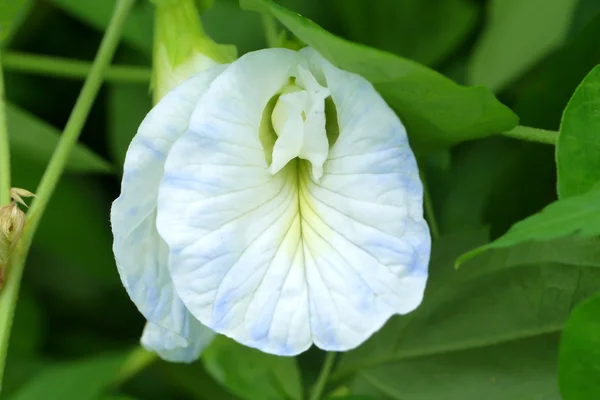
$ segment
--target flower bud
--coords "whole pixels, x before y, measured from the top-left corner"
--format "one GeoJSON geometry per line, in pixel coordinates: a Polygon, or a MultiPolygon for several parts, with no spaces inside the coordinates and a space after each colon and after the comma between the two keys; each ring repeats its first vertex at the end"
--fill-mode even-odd
{"type": "Polygon", "coordinates": [[[0,208],[0,239],[3,245],[7,245],[9,248],[14,246],[18,239],[21,235],[25,224],[26,217],[25,213],[21,211],[17,203],[15,202],[0,208]]]}
{"type": "Polygon", "coordinates": [[[5,270],[12,249],[15,246],[22,234],[26,219],[25,212],[21,211],[17,203],[13,201],[11,204],[0,207],[0,289],[3,287],[5,274],[5,270]]]}
{"type": "MultiPolygon", "coordinates": [[[[194,74],[202,71],[221,63],[227,63],[235,60],[237,51],[235,46],[217,44],[208,37],[203,30],[195,0],[153,0],[156,5],[153,78],[154,99],[155,103],[174,87],[194,74]]],[[[203,1],[201,4],[203,11],[209,2],[203,1]]]]}

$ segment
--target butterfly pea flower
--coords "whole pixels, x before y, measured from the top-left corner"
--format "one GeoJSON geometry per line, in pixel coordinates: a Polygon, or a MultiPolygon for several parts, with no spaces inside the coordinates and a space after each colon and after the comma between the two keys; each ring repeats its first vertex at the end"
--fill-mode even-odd
{"type": "Polygon", "coordinates": [[[345,351],[362,344],[394,314],[408,314],[420,304],[426,285],[431,238],[422,211],[422,186],[403,124],[369,82],[360,76],[337,68],[309,47],[301,50],[267,49],[249,53],[230,64],[216,65],[188,79],[164,96],[144,119],[126,154],[121,196],[114,202],[111,214],[116,262],[125,288],[148,322],[141,343],[170,361],[192,361],[218,332],[248,346],[277,355],[297,355],[313,345],[325,350],[345,351]]]}

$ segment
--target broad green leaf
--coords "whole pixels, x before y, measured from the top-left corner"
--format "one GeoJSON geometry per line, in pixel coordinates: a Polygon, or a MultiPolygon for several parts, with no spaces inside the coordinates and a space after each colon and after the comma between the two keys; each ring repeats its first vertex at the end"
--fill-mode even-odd
{"type": "Polygon", "coordinates": [[[493,0],[489,3],[488,18],[486,28],[477,44],[470,63],[470,83],[486,85],[497,92],[520,76],[537,62],[552,51],[559,47],[568,35],[571,18],[577,4],[577,0],[530,0],[526,1],[518,0],[493,0]]]}
{"type": "Polygon", "coordinates": [[[481,349],[459,351],[454,353],[438,354],[416,359],[409,359],[360,371],[355,380],[353,387],[354,392],[372,395],[381,400],[393,399],[400,400],[431,400],[435,399],[452,400],[505,400],[509,399],[538,400],[562,400],[556,387],[556,349],[558,340],[556,333],[530,339],[526,339],[491,346],[481,349]]]}
{"type": "Polygon", "coordinates": [[[303,398],[299,372],[294,358],[274,356],[239,344],[223,336],[218,336],[203,353],[202,360],[206,369],[212,377],[226,387],[233,393],[245,400],[281,400],[286,399],[299,400],[303,398]]]}
{"type": "Polygon", "coordinates": [[[559,379],[561,391],[566,400],[584,400],[600,398],[600,292],[576,308],[567,322],[561,339],[559,365],[559,379]]]}
{"type": "Polygon", "coordinates": [[[10,40],[10,39],[29,13],[33,4],[33,0],[4,0],[0,2],[0,47],[10,40]]]}
{"type": "Polygon", "coordinates": [[[487,250],[508,247],[530,241],[545,241],[576,234],[582,237],[588,237],[600,234],[600,187],[585,194],[556,201],[537,214],[531,216],[513,225],[506,234],[493,242],[469,252],[458,259],[457,264],[458,265],[487,250]]]}
{"type": "Polygon", "coordinates": [[[12,396],[8,400],[70,399],[85,400],[95,400],[110,384],[123,361],[123,355],[112,355],[92,358],[85,360],[63,364],[56,364],[45,369],[12,396]]]}
{"type": "MultiPolygon", "coordinates": [[[[476,231],[449,236],[434,242],[429,281],[423,304],[411,314],[392,318],[385,327],[359,348],[344,355],[333,377],[338,380],[357,374],[354,393],[406,400],[445,399],[455,400],[506,399],[559,399],[556,384],[557,333],[561,330],[572,308],[600,288],[600,269],[567,265],[563,261],[577,262],[576,255],[550,255],[543,252],[548,249],[523,246],[485,254],[456,271],[451,264],[460,251],[486,239],[485,234],[476,231]]],[[[598,241],[586,243],[588,253],[595,251],[598,241]]],[[[572,248],[566,242],[562,248],[570,252],[572,248]]]]}
{"type": "MultiPolygon", "coordinates": [[[[48,163],[60,139],[59,131],[39,118],[9,103],[6,110],[11,152],[15,153],[38,166],[45,167],[48,163]]],[[[73,148],[66,166],[66,172],[91,173],[109,173],[114,170],[113,166],[80,143],[73,148]]]]}
{"type": "Polygon", "coordinates": [[[344,0],[334,0],[333,4],[346,31],[349,39],[384,50],[388,51],[427,65],[437,64],[452,52],[465,38],[475,26],[478,8],[473,2],[461,0],[381,0],[377,1],[363,0],[348,1],[344,0]]]}
{"type": "Polygon", "coordinates": [[[109,86],[107,95],[108,103],[107,115],[109,148],[115,164],[122,168],[127,150],[132,139],[135,135],[140,124],[152,107],[150,94],[146,86],[120,84],[109,86]]]}
{"type": "Polygon", "coordinates": [[[294,34],[338,67],[361,75],[373,83],[376,88],[388,102],[399,114],[406,126],[414,145],[427,146],[449,146],[459,142],[509,130],[517,124],[519,118],[497,100],[489,90],[483,87],[463,87],[434,71],[414,62],[383,51],[350,42],[329,33],[311,21],[285,9],[269,0],[239,0],[243,8],[256,10],[273,15],[294,34]]]}
{"type": "Polygon", "coordinates": [[[600,66],[596,66],[587,76],[576,90],[564,111],[560,129],[558,142],[556,148],[556,155],[558,178],[558,190],[559,196],[564,198],[583,194],[587,192],[600,182],[600,66]]]}
{"type": "MultiPolygon", "coordinates": [[[[140,50],[148,54],[152,52],[153,24],[153,5],[148,1],[140,1],[131,11],[128,16],[122,35],[123,41],[140,50]]],[[[96,29],[103,31],[106,29],[117,0],[47,0],[51,3],[78,19],[96,29]]]]}

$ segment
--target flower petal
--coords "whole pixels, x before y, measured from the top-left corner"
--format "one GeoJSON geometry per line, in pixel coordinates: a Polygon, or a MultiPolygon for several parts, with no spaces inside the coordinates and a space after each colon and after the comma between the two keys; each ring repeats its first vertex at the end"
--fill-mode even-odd
{"type": "Polygon", "coordinates": [[[171,250],[171,275],[177,292],[191,313],[205,325],[242,343],[273,354],[292,355],[305,351],[313,342],[327,350],[347,350],[362,343],[393,314],[409,312],[420,303],[425,285],[430,244],[427,226],[422,217],[422,191],[415,162],[400,121],[367,81],[356,75],[340,71],[314,53],[300,52],[311,61],[311,72],[326,83],[337,106],[340,134],[323,166],[324,174],[317,183],[311,173],[311,163],[295,159],[274,175],[270,173],[258,135],[262,112],[269,100],[284,84],[291,68],[298,62],[296,54],[282,49],[271,49],[247,54],[214,81],[194,112],[189,130],[174,145],[169,155],[159,193],[157,227],[171,250]]]}
{"type": "Polygon", "coordinates": [[[190,327],[190,315],[174,290],[168,271],[168,248],[156,231],[156,204],[159,183],[162,178],[166,156],[175,140],[187,129],[190,116],[198,100],[214,78],[227,67],[217,66],[194,76],[165,96],[147,116],[142,123],[128,150],[125,162],[121,196],[112,204],[111,220],[114,237],[113,248],[120,276],[127,291],[133,301],[147,320],[182,336],[181,340],[187,340],[190,327]]]}
{"type": "Polygon", "coordinates": [[[361,344],[394,313],[405,314],[417,307],[421,302],[426,282],[430,248],[430,234],[422,213],[422,188],[415,159],[409,146],[405,130],[398,118],[367,80],[357,75],[337,69],[310,48],[300,51],[309,58],[312,72],[324,79],[336,106],[340,135],[330,151],[321,179],[317,183],[310,175],[307,167],[300,170],[300,192],[304,249],[309,292],[311,323],[314,341],[319,347],[329,350],[347,350],[361,344]]]}
{"type": "Polygon", "coordinates": [[[163,328],[151,322],[147,322],[141,339],[141,343],[144,348],[150,351],[155,352],[164,360],[172,362],[179,362],[190,363],[198,359],[201,353],[208,345],[216,335],[213,331],[201,324],[192,317],[190,326],[189,341],[171,331],[163,328]]]}
{"type": "Polygon", "coordinates": [[[296,354],[308,348],[311,342],[300,238],[295,161],[291,162],[276,174],[271,174],[258,135],[262,112],[269,100],[287,81],[291,67],[297,63],[297,53],[282,49],[269,49],[245,55],[214,81],[194,113],[189,129],[172,148],[165,167],[165,176],[159,191],[157,227],[171,249],[171,274],[178,293],[192,314],[207,326],[244,344],[278,354],[296,354]]]}

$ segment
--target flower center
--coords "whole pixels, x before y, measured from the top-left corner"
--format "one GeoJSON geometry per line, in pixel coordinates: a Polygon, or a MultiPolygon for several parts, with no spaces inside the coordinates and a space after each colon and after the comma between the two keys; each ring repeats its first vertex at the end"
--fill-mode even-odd
{"type": "Polygon", "coordinates": [[[323,173],[323,165],[328,156],[329,144],[326,132],[325,100],[330,94],[330,90],[320,85],[310,71],[298,65],[295,83],[284,88],[272,112],[271,121],[277,137],[273,150],[270,171],[273,175],[283,168],[288,162],[296,157],[311,161],[313,178],[318,181],[323,173]]]}

